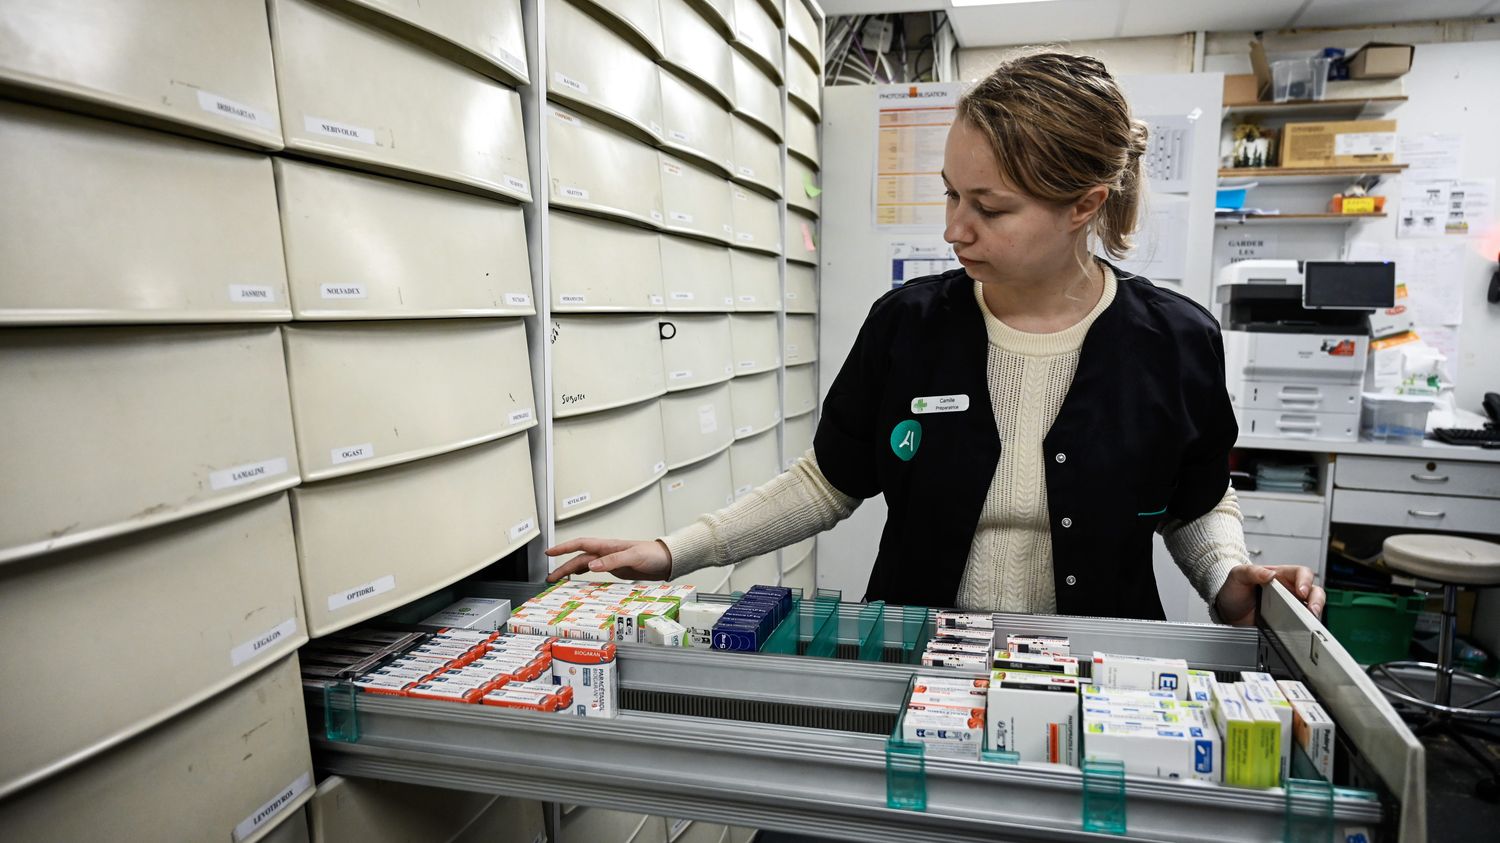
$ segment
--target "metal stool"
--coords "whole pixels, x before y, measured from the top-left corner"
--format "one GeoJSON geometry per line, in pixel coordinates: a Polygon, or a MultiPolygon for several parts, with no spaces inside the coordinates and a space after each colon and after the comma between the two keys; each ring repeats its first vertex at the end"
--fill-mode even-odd
{"type": "Polygon", "coordinates": [[[1480,797],[1493,801],[1500,797],[1500,766],[1472,743],[1471,739],[1485,740],[1494,739],[1474,726],[1500,717],[1500,707],[1481,708],[1500,699],[1500,684],[1487,677],[1453,668],[1453,649],[1456,627],[1457,586],[1462,585],[1488,586],[1500,585],[1500,545],[1461,537],[1432,534],[1400,534],[1385,539],[1383,555],[1388,568],[1444,585],[1438,662],[1394,661],[1371,665],[1367,671],[1388,698],[1420,710],[1426,715],[1412,730],[1418,737],[1443,733],[1479,763],[1489,774],[1475,789],[1480,797]],[[1393,672],[1396,668],[1433,674],[1435,688],[1431,699],[1421,696],[1393,672]],[[1455,675],[1481,688],[1473,697],[1455,705],[1453,682],[1455,675]]]}

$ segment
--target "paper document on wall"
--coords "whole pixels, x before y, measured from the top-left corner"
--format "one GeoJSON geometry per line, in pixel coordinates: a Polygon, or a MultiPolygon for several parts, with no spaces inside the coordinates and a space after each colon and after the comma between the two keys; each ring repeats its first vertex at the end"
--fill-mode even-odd
{"type": "Polygon", "coordinates": [[[1143,163],[1153,192],[1168,193],[1185,193],[1190,190],[1189,175],[1193,152],[1193,127],[1201,113],[1171,116],[1143,116],[1139,118],[1149,125],[1147,149],[1143,157],[1143,163]]]}
{"type": "Polygon", "coordinates": [[[1402,180],[1397,235],[1402,238],[1443,236],[1449,209],[1449,194],[1451,181],[1416,181],[1408,178],[1402,180]]]}
{"type": "Polygon", "coordinates": [[[1495,179],[1481,179],[1454,182],[1449,189],[1448,210],[1444,228],[1445,234],[1463,236],[1488,233],[1495,222],[1495,179]]]}
{"type": "Polygon", "coordinates": [[[1189,199],[1185,196],[1153,192],[1147,197],[1139,228],[1134,237],[1136,247],[1118,264],[1125,270],[1153,279],[1184,280],[1186,275],[1186,242],[1189,223],[1189,199]]]}
{"type": "Polygon", "coordinates": [[[946,200],[941,176],[945,143],[963,87],[960,83],[928,83],[930,84],[879,86],[876,94],[877,130],[872,203],[875,226],[879,228],[909,228],[940,227],[944,225],[946,200]]]}
{"type": "Polygon", "coordinates": [[[1459,134],[1432,133],[1434,134],[1402,135],[1399,141],[1398,161],[1409,166],[1403,175],[1405,180],[1410,182],[1440,180],[1454,180],[1460,177],[1462,138],[1459,134]]]}

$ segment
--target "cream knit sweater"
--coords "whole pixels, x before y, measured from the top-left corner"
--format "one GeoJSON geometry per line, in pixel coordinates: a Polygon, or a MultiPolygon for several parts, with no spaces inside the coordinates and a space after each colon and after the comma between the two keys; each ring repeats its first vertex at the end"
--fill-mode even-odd
{"type": "MultiPolygon", "coordinates": [[[[958,607],[967,610],[1042,613],[1056,612],[1042,442],[1060,408],[1077,368],[1082,343],[1090,325],[1115,299],[1116,280],[1106,267],[1105,288],[1098,304],[1080,322],[1059,332],[1043,334],[1024,333],[1004,324],[987,310],[978,282],[974,287],[989,338],[987,374],[997,430],[1004,446],[977,526],[957,598],[958,607]]],[[[673,577],[712,565],[724,565],[783,547],[827,529],[848,516],[860,502],[837,491],[820,472],[811,449],[788,470],[730,506],[708,515],[662,539],[673,556],[673,577]]],[[[1190,523],[1168,522],[1160,529],[1171,556],[1210,607],[1233,566],[1248,562],[1237,499],[1231,488],[1215,509],[1190,523]]]]}

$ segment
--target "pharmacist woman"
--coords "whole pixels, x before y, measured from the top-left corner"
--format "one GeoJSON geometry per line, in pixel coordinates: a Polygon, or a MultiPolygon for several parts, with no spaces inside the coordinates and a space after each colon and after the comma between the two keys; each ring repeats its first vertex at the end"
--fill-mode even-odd
{"type": "Polygon", "coordinates": [[[1225,385],[1224,352],[1217,322],[1199,305],[1092,255],[1123,256],[1137,220],[1147,134],[1102,63],[1090,58],[1043,51],[1010,60],[964,95],[947,139],[943,175],[947,196],[945,235],[964,269],[907,283],[874,303],[826,399],[812,449],[785,472],[733,504],[654,542],[581,538],[550,548],[549,556],[573,555],[551,578],[588,570],[633,579],[662,579],[763,554],[833,527],[866,498],[883,494],[889,511],[865,599],[969,610],[1163,619],[1152,563],[1152,533],[1160,531],[1176,563],[1222,623],[1253,623],[1257,588],[1277,578],[1318,615],[1326,600],[1306,567],[1250,565],[1227,460],[1238,433],[1225,385]]]}

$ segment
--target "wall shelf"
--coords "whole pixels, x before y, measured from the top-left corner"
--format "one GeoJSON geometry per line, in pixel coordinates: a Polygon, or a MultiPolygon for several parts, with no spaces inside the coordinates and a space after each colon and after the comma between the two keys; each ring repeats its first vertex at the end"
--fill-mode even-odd
{"type": "Polygon", "coordinates": [[[1281,184],[1337,183],[1367,175],[1384,175],[1399,174],[1407,168],[1406,164],[1387,165],[1364,167],[1290,168],[1279,167],[1265,168],[1221,168],[1218,173],[1219,180],[1256,180],[1271,179],[1281,184]]]}
{"type": "Polygon", "coordinates": [[[1243,115],[1288,116],[1299,116],[1305,114],[1315,114],[1321,117],[1356,117],[1364,115],[1381,115],[1406,102],[1408,97],[1400,96],[1292,101],[1279,103],[1273,102],[1261,102],[1242,104],[1226,104],[1222,110],[1224,118],[1243,115]]]}
{"type": "Polygon", "coordinates": [[[1215,225],[1219,227],[1228,227],[1244,225],[1270,225],[1295,223],[1301,225],[1346,225],[1358,220],[1381,219],[1388,217],[1386,213],[1350,214],[1319,213],[1315,214],[1271,214],[1261,215],[1253,214],[1241,216],[1233,215],[1216,216],[1215,225]]]}

